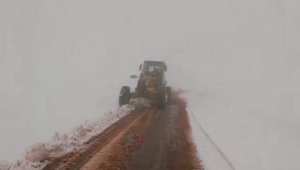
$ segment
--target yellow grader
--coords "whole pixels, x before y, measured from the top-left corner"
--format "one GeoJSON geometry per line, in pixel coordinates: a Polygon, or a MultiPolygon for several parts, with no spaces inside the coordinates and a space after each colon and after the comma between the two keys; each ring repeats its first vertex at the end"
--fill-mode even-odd
{"type": "Polygon", "coordinates": [[[165,79],[165,72],[167,71],[167,67],[165,63],[161,61],[144,61],[144,63],[140,65],[139,70],[141,71],[140,76],[132,75],[131,78],[138,78],[137,87],[136,87],[134,92],[130,92],[130,87],[128,86],[123,86],[121,89],[119,97],[119,105],[121,106],[129,103],[130,99],[135,98],[145,98],[149,100],[150,100],[151,104],[155,106],[157,106],[161,108],[164,108],[165,104],[170,101],[171,97],[171,87],[166,86],[167,84],[166,80],[165,79]]]}

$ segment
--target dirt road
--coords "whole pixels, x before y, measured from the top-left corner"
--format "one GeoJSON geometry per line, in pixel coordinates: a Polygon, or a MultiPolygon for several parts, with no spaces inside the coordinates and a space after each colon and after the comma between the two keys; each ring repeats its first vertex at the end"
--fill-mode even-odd
{"type": "Polygon", "coordinates": [[[97,170],[101,169],[106,170],[182,170],[203,170],[200,160],[196,157],[196,149],[190,137],[190,129],[185,102],[176,97],[165,109],[158,109],[151,107],[146,107],[137,109],[121,119],[112,125],[100,134],[94,137],[86,143],[80,148],[58,158],[52,158],[48,163],[44,169],[49,170],[57,169],[62,170],[68,169],[97,170]]]}

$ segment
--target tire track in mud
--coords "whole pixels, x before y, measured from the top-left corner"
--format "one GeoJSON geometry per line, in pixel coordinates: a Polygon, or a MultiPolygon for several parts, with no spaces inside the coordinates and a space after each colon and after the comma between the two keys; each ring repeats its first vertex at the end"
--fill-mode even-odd
{"type": "Polygon", "coordinates": [[[192,169],[199,170],[203,170],[201,163],[197,156],[197,152],[190,135],[191,129],[188,120],[188,116],[185,102],[177,97],[161,111],[153,107],[148,107],[137,109],[109,127],[105,131],[91,139],[80,148],[69,153],[61,157],[50,160],[44,169],[47,170],[54,169],[63,170],[68,169],[97,170],[101,169],[106,170],[155,170],[188,170],[192,169]]]}
{"type": "Polygon", "coordinates": [[[127,127],[127,125],[134,121],[141,113],[146,114],[148,109],[151,110],[150,108],[141,108],[143,109],[138,109],[129,114],[113,124],[98,135],[92,138],[87,142],[82,145],[79,149],[76,149],[69,153],[63,156],[55,158],[51,158],[49,159],[47,165],[42,169],[45,170],[51,170],[58,169],[56,170],[75,169],[79,169],[87,162],[99,151],[104,147],[110,143],[113,139],[127,127]]]}
{"type": "Polygon", "coordinates": [[[197,156],[196,148],[193,143],[191,136],[190,137],[191,130],[188,119],[188,115],[186,111],[186,103],[179,99],[177,97],[174,102],[163,110],[160,110],[155,113],[152,119],[152,125],[147,131],[145,135],[145,142],[141,149],[136,152],[133,161],[128,169],[131,170],[141,170],[139,169],[148,170],[193,170],[195,169],[200,170],[204,169],[201,164],[197,156]]]}
{"type": "Polygon", "coordinates": [[[146,110],[143,114],[138,115],[138,118],[136,119],[129,125],[117,136],[106,146],[99,152],[95,154],[93,158],[86,163],[81,169],[84,170],[89,170],[108,169],[106,170],[115,169],[127,169],[127,168],[132,158],[131,152],[132,153],[140,147],[143,142],[143,136],[146,129],[150,126],[151,122],[151,118],[153,114],[153,109],[146,110]]]}

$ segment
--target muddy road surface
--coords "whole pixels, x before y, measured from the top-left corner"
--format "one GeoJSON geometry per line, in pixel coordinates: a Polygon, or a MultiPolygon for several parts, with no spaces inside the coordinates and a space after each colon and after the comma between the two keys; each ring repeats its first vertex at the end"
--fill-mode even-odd
{"type": "Polygon", "coordinates": [[[159,109],[152,107],[148,107],[140,108],[135,110],[112,125],[100,134],[95,136],[79,148],[63,156],[50,159],[43,170],[54,170],[52,169],[63,170],[67,169],[74,170],[132,170],[203,170],[201,163],[197,156],[196,149],[190,136],[190,128],[185,102],[178,98],[176,98],[163,109],[159,109]]]}

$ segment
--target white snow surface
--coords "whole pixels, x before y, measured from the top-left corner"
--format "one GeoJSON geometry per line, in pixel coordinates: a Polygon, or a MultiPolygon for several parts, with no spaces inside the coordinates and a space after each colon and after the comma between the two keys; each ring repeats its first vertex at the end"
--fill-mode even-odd
{"type": "Polygon", "coordinates": [[[196,121],[202,126],[232,163],[236,169],[279,170],[285,169],[294,170],[300,169],[300,135],[299,130],[300,114],[300,0],[294,0],[201,0],[162,0],[134,0],[122,1],[88,0],[84,1],[76,0],[36,0],[16,1],[0,0],[0,156],[0,160],[13,162],[22,158],[26,149],[33,144],[51,141],[56,132],[63,133],[97,119],[117,107],[118,94],[122,85],[129,85],[133,88],[136,82],[127,78],[132,74],[138,74],[138,65],[144,60],[165,60],[168,66],[167,80],[172,87],[188,90],[185,97],[188,102],[190,112],[195,114],[196,119],[191,120],[194,135],[200,155],[208,169],[215,170],[224,169],[224,163],[199,130],[196,121]]]}
{"type": "MultiPolygon", "coordinates": [[[[300,97],[291,95],[283,94],[277,97],[263,96],[267,98],[262,98],[262,94],[255,93],[261,97],[258,99],[254,98],[247,102],[238,100],[239,96],[235,99],[233,94],[227,94],[227,96],[223,96],[222,92],[217,92],[203,90],[203,92],[186,94],[193,132],[194,138],[197,144],[199,157],[202,159],[207,170],[231,169],[225,160],[204,134],[199,127],[200,126],[204,129],[209,136],[230,161],[236,169],[250,170],[251,169],[261,169],[265,170],[278,169],[283,169],[296,170],[300,168],[299,162],[300,158],[300,141],[298,129],[300,128],[299,121],[299,107],[300,97]]],[[[254,95],[244,91],[243,95],[247,96],[254,95]]]]}
{"type": "Polygon", "coordinates": [[[96,135],[101,133],[103,130],[117,121],[121,118],[125,116],[133,110],[137,108],[142,107],[149,106],[149,102],[144,99],[138,98],[130,101],[130,104],[118,108],[114,111],[105,113],[104,115],[91,121],[87,121],[82,124],[69,132],[62,133],[60,132],[55,133],[52,140],[41,143],[37,143],[28,148],[24,157],[24,158],[19,160],[15,162],[0,162],[0,170],[20,170],[24,169],[29,170],[38,170],[43,168],[46,162],[42,160],[45,160],[50,157],[57,157],[65,154],[79,147],[90,139],[96,135]]]}

